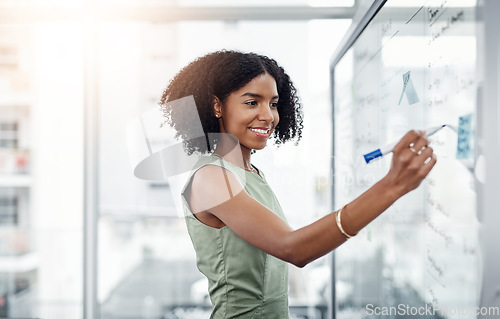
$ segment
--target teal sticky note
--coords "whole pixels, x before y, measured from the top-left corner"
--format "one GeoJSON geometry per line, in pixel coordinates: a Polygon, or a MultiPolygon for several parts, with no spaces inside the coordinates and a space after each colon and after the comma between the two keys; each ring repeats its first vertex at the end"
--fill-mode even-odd
{"type": "Polygon", "coordinates": [[[411,77],[408,81],[408,82],[405,93],[409,105],[415,104],[415,103],[419,102],[419,99],[416,91],[412,82],[411,77]]]}
{"type": "Polygon", "coordinates": [[[404,94],[405,95],[406,95],[407,100],[410,106],[411,105],[416,103],[420,101],[419,100],[418,95],[412,82],[410,70],[407,73],[403,74],[403,88],[398,104],[399,106],[402,100],[404,94]]]}
{"type": "Polygon", "coordinates": [[[402,90],[398,104],[399,106],[401,102],[404,94],[405,94],[407,85],[410,78],[410,72],[406,72],[408,73],[403,74],[403,90],[402,90]]]}
{"type": "Polygon", "coordinates": [[[473,114],[469,114],[458,118],[459,122],[457,132],[458,136],[457,147],[457,159],[472,159],[474,156],[474,139],[473,118],[473,114]]]}

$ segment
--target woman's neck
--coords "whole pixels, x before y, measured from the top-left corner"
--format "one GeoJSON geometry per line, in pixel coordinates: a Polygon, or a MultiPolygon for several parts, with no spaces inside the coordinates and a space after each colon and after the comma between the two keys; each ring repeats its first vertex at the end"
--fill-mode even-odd
{"type": "Polygon", "coordinates": [[[223,141],[219,141],[216,148],[213,153],[213,155],[222,157],[227,161],[246,170],[252,171],[253,169],[251,162],[251,150],[242,145],[234,143],[235,142],[229,143],[224,143],[223,141]]]}

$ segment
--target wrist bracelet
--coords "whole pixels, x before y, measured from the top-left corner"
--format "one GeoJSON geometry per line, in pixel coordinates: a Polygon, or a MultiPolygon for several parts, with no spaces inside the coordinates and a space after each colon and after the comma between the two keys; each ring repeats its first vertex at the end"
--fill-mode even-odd
{"type": "Polygon", "coordinates": [[[341,232],[346,238],[347,239],[351,238],[352,237],[356,235],[350,235],[343,229],[341,221],[341,214],[342,210],[347,206],[345,204],[341,209],[337,211],[335,215],[336,219],[336,222],[338,227],[341,232]]]}

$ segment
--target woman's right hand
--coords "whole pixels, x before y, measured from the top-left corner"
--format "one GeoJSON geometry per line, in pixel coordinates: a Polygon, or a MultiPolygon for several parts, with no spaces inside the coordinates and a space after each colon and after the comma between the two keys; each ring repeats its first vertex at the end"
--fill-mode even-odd
{"type": "Polygon", "coordinates": [[[391,167],[384,179],[396,192],[399,197],[417,188],[434,166],[437,160],[432,148],[428,146],[429,142],[423,131],[416,131],[412,130],[405,134],[398,144],[394,147],[391,167]]]}

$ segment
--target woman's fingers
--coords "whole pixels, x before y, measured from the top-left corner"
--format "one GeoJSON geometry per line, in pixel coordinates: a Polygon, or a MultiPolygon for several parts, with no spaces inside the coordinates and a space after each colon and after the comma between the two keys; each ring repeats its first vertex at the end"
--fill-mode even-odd
{"type": "Polygon", "coordinates": [[[429,142],[423,131],[416,131],[412,130],[407,133],[394,148],[393,153],[399,154],[410,153],[403,156],[403,160],[404,159],[412,156],[409,155],[420,155],[427,146],[429,142]]]}
{"type": "Polygon", "coordinates": [[[414,143],[420,135],[419,131],[412,130],[408,132],[407,132],[399,142],[394,148],[392,153],[399,153],[409,148],[410,144],[414,143]]]}
{"type": "Polygon", "coordinates": [[[427,146],[429,142],[427,138],[423,132],[421,135],[420,135],[409,145],[410,151],[418,155],[420,155],[427,146]]]}
{"type": "Polygon", "coordinates": [[[421,168],[420,174],[424,177],[427,176],[436,163],[437,162],[437,158],[433,153],[429,158],[428,156],[424,162],[424,164],[421,168]]]}
{"type": "Polygon", "coordinates": [[[417,164],[415,165],[419,168],[419,173],[425,173],[424,175],[420,175],[424,178],[432,168],[436,162],[436,158],[434,154],[433,155],[433,151],[432,147],[427,146],[426,148],[422,150],[420,154],[416,156],[415,160],[417,164]],[[432,160],[435,163],[431,163],[432,160]]]}
{"type": "Polygon", "coordinates": [[[429,146],[424,147],[421,151],[417,152],[416,156],[416,160],[420,162],[423,165],[427,159],[433,155],[433,148],[429,146]]]}
{"type": "Polygon", "coordinates": [[[393,153],[393,160],[390,172],[389,173],[394,183],[406,193],[416,188],[428,174],[435,164],[437,159],[433,153],[433,149],[428,145],[429,141],[423,131],[409,131],[394,148],[393,153]]]}

